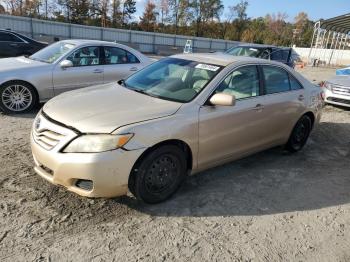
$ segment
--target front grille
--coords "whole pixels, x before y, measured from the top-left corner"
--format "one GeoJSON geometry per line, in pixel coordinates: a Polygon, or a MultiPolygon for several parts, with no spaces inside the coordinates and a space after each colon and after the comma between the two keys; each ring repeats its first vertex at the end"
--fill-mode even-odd
{"type": "Polygon", "coordinates": [[[48,150],[50,150],[56,146],[65,136],[63,135],[48,129],[44,130],[36,131],[34,128],[33,130],[33,137],[36,143],[37,143],[45,149],[48,150]]]}
{"type": "Polygon", "coordinates": [[[348,87],[337,85],[331,85],[332,89],[332,92],[335,94],[350,96],[350,87],[348,87]]]}
{"type": "Polygon", "coordinates": [[[327,100],[330,101],[338,103],[346,104],[350,105],[350,100],[343,99],[339,98],[332,97],[328,97],[327,100]]]}

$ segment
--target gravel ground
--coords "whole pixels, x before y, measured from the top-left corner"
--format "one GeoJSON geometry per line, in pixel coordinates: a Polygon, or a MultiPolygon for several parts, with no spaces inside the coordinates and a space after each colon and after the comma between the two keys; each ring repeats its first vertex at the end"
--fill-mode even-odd
{"type": "Polygon", "coordinates": [[[350,261],[350,110],[326,106],[321,123],[313,133],[304,150],[296,154],[287,154],[278,147],[223,166],[212,169],[189,178],[179,192],[169,201],[156,205],[148,205],[137,202],[131,195],[113,199],[86,199],[50,184],[35,174],[29,144],[29,133],[34,114],[11,116],[0,115],[0,261],[229,261],[350,261]]]}

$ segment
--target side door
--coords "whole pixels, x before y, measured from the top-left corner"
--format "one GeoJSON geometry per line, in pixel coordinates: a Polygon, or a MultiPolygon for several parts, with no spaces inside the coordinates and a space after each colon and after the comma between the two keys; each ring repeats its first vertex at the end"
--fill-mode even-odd
{"type": "Polygon", "coordinates": [[[127,77],[141,68],[139,59],[134,55],[128,51],[118,47],[104,46],[104,59],[105,61],[104,80],[105,83],[116,81],[127,78],[127,77]]]}
{"type": "Polygon", "coordinates": [[[304,94],[304,90],[301,84],[288,71],[281,67],[270,65],[261,65],[261,72],[263,76],[264,88],[262,99],[262,103],[264,107],[265,114],[269,115],[268,128],[264,130],[264,134],[266,143],[275,144],[282,144],[286,142],[294,125],[305,110],[304,94]]]}
{"type": "Polygon", "coordinates": [[[236,102],[234,106],[220,106],[204,105],[200,108],[199,115],[199,148],[198,163],[200,168],[204,168],[231,158],[237,158],[256,150],[262,143],[263,138],[261,130],[267,128],[266,126],[269,116],[266,115],[262,104],[261,89],[261,83],[257,65],[248,65],[236,69],[227,76],[216,89],[213,93],[227,93],[235,96],[236,102]]]}
{"type": "Polygon", "coordinates": [[[96,46],[88,46],[79,48],[68,55],[65,59],[71,61],[74,67],[62,68],[59,63],[56,66],[53,71],[53,81],[54,91],[55,95],[71,90],[101,84],[103,83],[104,66],[102,62],[101,55],[102,47],[96,46]]]}

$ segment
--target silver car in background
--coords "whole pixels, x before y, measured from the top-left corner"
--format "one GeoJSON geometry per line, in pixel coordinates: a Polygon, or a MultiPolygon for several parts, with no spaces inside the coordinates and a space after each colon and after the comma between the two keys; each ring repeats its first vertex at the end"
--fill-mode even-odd
{"type": "Polygon", "coordinates": [[[324,94],[324,98],[326,103],[332,104],[340,106],[350,107],[350,76],[348,75],[339,75],[332,78],[325,82],[323,88],[324,94]]]}
{"type": "Polygon", "coordinates": [[[126,77],[144,67],[153,61],[139,52],[127,46],[111,42],[88,40],[65,40],[53,44],[28,57],[21,57],[0,59],[0,108],[6,113],[21,113],[29,111],[40,102],[44,102],[57,95],[64,92],[84,87],[117,81],[126,77]]]}

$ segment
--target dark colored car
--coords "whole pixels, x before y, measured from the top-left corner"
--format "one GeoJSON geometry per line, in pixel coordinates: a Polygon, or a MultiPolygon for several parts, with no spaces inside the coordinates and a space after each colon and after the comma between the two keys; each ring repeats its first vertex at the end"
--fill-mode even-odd
{"type": "Polygon", "coordinates": [[[0,58],[9,57],[14,57],[24,55],[31,55],[35,53],[49,44],[34,40],[21,34],[8,30],[0,30],[0,58]]]}
{"type": "Polygon", "coordinates": [[[293,68],[294,68],[294,60],[292,56],[292,48],[284,48],[268,45],[255,45],[251,44],[253,45],[241,45],[233,47],[227,50],[225,53],[230,54],[236,56],[246,56],[266,59],[281,62],[293,68]]]}

